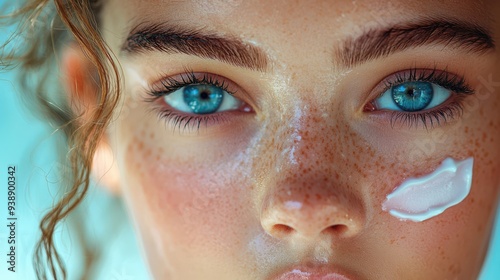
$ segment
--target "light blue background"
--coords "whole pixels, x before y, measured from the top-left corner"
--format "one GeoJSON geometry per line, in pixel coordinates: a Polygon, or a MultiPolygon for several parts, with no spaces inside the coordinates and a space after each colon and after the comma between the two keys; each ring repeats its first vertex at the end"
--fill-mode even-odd
{"type": "MultiPolygon", "coordinates": [[[[14,164],[17,168],[17,253],[16,274],[7,271],[6,257],[7,245],[6,239],[8,232],[4,224],[7,224],[7,210],[6,189],[0,187],[0,279],[35,279],[32,264],[32,255],[35,241],[39,238],[38,224],[41,216],[51,205],[53,196],[57,191],[57,171],[59,167],[55,155],[55,148],[58,143],[57,135],[51,135],[52,130],[44,120],[40,121],[30,114],[28,110],[22,106],[18,98],[23,93],[17,91],[18,87],[12,84],[13,73],[0,73],[0,170],[0,186],[5,186],[7,181],[7,166],[14,164]]],[[[114,203],[113,198],[92,186],[86,204],[91,201],[89,218],[85,221],[91,225],[91,233],[96,238],[107,239],[103,230],[107,227],[112,233],[104,244],[105,261],[101,267],[99,279],[145,279],[149,278],[138,248],[132,228],[121,205],[114,203]],[[106,208],[110,205],[115,205],[112,209],[106,208]]],[[[489,253],[480,279],[487,280],[500,279],[500,228],[498,216],[489,253]]],[[[72,245],[78,242],[69,236],[65,227],[60,227],[56,235],[59,248],[71,271],[77,271],[79,251],[72,245]]],[[[0,42],[5,39],[0,33],[0,42]]],[[[0,6],[4,2],[0,0],[0,6]]]]}

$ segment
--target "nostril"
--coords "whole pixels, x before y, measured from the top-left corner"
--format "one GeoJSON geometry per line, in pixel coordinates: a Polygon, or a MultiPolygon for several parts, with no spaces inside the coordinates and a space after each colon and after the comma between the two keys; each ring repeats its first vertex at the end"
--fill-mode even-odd
{"type": "Polygon", "coordinates": [[[276,237],[283,237],[288,235],[295,231],[293,228],[287,225],[283,224],[275,224],[272,228],[272,234],[276,237]]]}
{"type": "Polygon", "coordinates": [[[323,230],[323,233],[339,236],[343,236],[348,230],[348,226],[347,226],[343,224],[337,224],[328,227],[323,230]]]}

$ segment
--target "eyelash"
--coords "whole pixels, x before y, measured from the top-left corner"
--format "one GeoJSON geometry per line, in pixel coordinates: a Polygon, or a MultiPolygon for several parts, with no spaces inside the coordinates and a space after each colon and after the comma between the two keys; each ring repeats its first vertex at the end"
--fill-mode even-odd
{"type": "Polygon", "coordinates": [[[187,70],[182,74],[180,74],[180,80],[170,77],[165,78],[161,81],[162,89],[157,89],[153,88],[149,90],[149,94],[152,96],[152,100],[163,97],[185,86],[193,84],[207,84],[219,87],[233,96],[237,91],[230,91],[226,82],[222,81],[213,75],[206,73],[202,73],[198,75],[191,70],[187,70]],[[201,78],[197,77],[201,75],[201,78]]]}
{"type": "MultiPolygon", "coordinates": [[[[205,73],[196,74],[191,70],[186,69],[184,73],[178,75],[178,78],[170,77],[165,78],[160,81],[161,85],[157,85],[151,88],[147,92],[149,97],[145,98],[145,102],[153,102],[168,95],[185,86],[197,84],[206,84],[218,87],[232,95],[236,94],[236,91],[229,90],[229,84],[216,75],[205,73]]],[[[152,108],[157,110],[159,119],[164,120],[167,124],[172,122],[174,132],[176,128],[183,129],[192,128],[196,127],[197,132],[203,122],[206,126],[210,122],[220,123],[226,120],[224,114],[215,113],[208,115],[193,115],[166,108],[163,106],[157,106],[152,108]]]]}
{"type": "Polygon", "coordinates": [[[396,73],[390,78],[384,81],[384,87],[380,94],[377,98],[381,96],[388,90],[397,85],[409,82],[426,82],[436,84],[446,89],[450,90],[452,95],[449,99],[454,99],[446,102],[436,108],[429,109],[428,111],[416,112],[393,111],[391,114],[390,123],[393,128],[398,123],[406,125],[409,127],[418,126],[419,122],[428,130],[434,128],[435,124],[439,126],[446,123],[451,119],[459,118],[463,113],[463,101],[466,96],[474,94],[474,90],[466,83],[465,78],[445,71],[440,71],[435,68],[431,70],[413,68],[409,70],[396,73]]]}

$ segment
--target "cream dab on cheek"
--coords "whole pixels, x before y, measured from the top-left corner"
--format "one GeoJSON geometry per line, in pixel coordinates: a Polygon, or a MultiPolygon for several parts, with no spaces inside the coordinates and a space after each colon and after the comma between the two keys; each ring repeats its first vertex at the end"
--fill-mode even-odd
{"type": "Polygon", "coordinates": [[[447,209],[463,201],[470,191],[472,181],[473,163],[473,158],[468,158],[462,161],[456,161],[447,157],[435,171],[427,175],[417,178],[410,178],[405,181],[391,193],[387,195],[386,199],[382,205],[382,209],[389,212],[392,215],[403,220],[409,220],[419,222],[429,219],[442,213],[447,209]]]}

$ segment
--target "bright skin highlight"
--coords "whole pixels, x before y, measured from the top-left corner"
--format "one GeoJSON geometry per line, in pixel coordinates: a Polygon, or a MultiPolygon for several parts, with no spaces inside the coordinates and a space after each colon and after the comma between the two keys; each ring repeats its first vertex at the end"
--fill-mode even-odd
{"type": "Polygon", "coordinates": [[[387,195],[387,197],[382,206],[383,210],[387,211],[392,215],[403,220],[409,220],[419,222],[432,218],[442,213],[447,209],[463,201],[469,194],[472,182],[473,164],[473,159],[471,158],[458,162],[450,158],[446,158],[438,168],[430,174],[417,178],[410,178],[405,181],[391,193],[387,195]]]}

